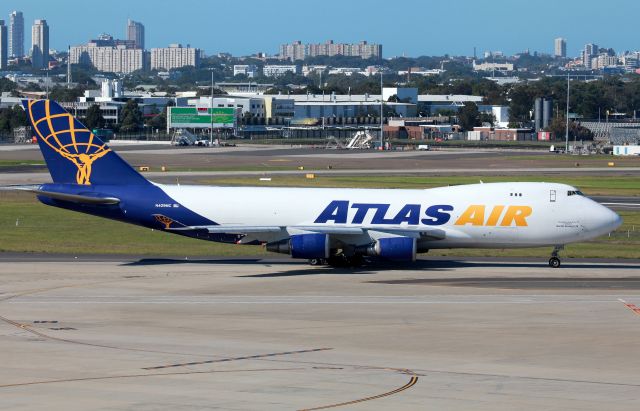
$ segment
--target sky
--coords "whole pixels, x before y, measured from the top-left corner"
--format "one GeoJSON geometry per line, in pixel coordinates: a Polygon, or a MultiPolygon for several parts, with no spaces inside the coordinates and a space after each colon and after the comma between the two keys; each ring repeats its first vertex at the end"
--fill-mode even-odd
{"type": "Polygon", "coordinates": [[[617,52],[640,49],[640,31],[638,24],[640,0],[528,0],[406,0],[400,1],[362,0],[114,0],[1,0],[0,19],[8,20],[11,10],[23,11],[25,19],[25,51],[31,47],[30,27],[35,19],[45,18],[50,26],[50,47],[59,50],[84,43],[102,33],[108,33],[117,38],[126,38],[126,24],[128,17],[145,24],[146,48],[165,47],[173,42],[203,49],[207,55],[228,51],[234,55],[249,55],[260,51],[275,55],[280,44],[300,40],[306,43],[322,43],[329,39],[339,42],[352,43],[362,40],[383,44],[383,57],[430,55],[473,55],[474,45],[479,55],[488,50],[514,54],[528,49],[532,52],[553,53],[553,40],[557,37],[566,37],[568,56],[576,56],[586,43],[595,43],[601,47],[614,48],[617,52]]]}

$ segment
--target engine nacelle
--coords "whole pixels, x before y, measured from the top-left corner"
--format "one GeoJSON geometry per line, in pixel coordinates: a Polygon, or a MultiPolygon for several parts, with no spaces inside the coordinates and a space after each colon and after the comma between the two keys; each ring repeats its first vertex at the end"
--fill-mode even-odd
{"type": "Polygon", "coordinates": [[[405,237],[390,237],[388,238],[381,238],[376,241],[376,243],[369,247],[367,251],[367,255],[378,256],[387,259],[397,261],[415,261],[417,249],[417,242],[415,238],[405,237]]]}
{"type": "Polygon", "coordinates": [[[329,234],[311,233],[309,234],[301,234],[293,235],[288,239],[272,243],[268,243],[266,247],[268,251],[286,254],[290,254],[294,258],[310,259],[329,258],[330,253],[329,240],[329,234]]]}

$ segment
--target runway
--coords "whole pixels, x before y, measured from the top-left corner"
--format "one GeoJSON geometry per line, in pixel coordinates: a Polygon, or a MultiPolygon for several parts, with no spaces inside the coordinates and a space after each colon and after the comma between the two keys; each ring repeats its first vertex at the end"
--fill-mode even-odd
{"type": "Polygon", "coordinates": [[[567,261],[560,270],[547,268],[544,261],[487,259],[421,260],[412,265],[370,265],[357,270],[313,267],[286,259],[209,259],[191,260],[115,257],[32,256],[21,260],[19,255],[5,255],[0,266],[0,394],[3,408],[21,410],[42,408],[71,410],[144,409],[305,410],[317,409],[502,410],[576,409],[585,410],[636,410],[640,405],[638,340],[640,336],[640,262],[567,261]]]}

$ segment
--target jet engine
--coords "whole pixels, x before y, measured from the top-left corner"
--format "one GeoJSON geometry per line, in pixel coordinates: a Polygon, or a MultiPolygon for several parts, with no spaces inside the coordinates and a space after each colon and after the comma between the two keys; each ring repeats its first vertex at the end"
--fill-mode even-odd
{"type": "Polygon", "coordinates": [[[367,255],[376,256],[395,261],[415,261],[417,249],[417,242],[415,238],[405,237],[390,237],[388,238],[380,238],[376,240],[376,242],[367,248],[367,255]]]}
{"type": "Polygon", "coordinates": [[[329,258],[330,253],[329,242],[329,234],[311,233],[309,234],[302,234],[292,235],[290,238],[275,242],[269,243],[266,246],[267,250],[273,252],[285,254],[290,254],[293,258],[310,259],[324,259],[329,258]]]}

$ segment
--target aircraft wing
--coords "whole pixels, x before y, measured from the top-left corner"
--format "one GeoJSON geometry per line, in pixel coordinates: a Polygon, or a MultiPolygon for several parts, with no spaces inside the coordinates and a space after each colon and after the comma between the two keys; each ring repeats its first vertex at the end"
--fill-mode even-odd
{"type": "Polygon", "coordinates": [[[446,238],[446,232],[441,229],[433,229],[429,230],[410,228],[391,228],[369,227],[365,226],[361,227],[322,226],[293,226],[288,228],[302,231],[338,235],[361,235],[371,231],[386,233],[394,235],[420,238],[424,240],[441,240],[446,238]]]}
{"type": "Polygon", "coordinates": [[[186,231],[205,230],[210,233],[231,234],[241,234],[264,233],[272,233],[281,232],[285,227],[273,226],[247,226],[225,225],[211,225],[209,226],[185,226],[170,228],[167,230],[172,231],[186,231]]]}
{"type": "Polygon", "coordinates": [[[407,228],[400,228],[396,229],[392,228],[366,227],[345,227],[332,225],[320,226],[307,226],[303,225],[285,226],[256,226],[234,225],[209,225],[207,226],[184,226],[169,228],[168,231],[186,231],[205,230],[211,233],[240,234],[248,235],[266,233],[306,232],[336,235],[362,235],[368,232],[373,231],[385,233],[393,235],[413,237],[423,240],[441,240],[446,238],[446,233],[443,229],[419,230],[407,228]]]}
{"type": "Polygon", "coordinates": [[[106,197],[80,194],[74,194],[43,190],[41,185],[14,185],[12,186],[6,186],[0,187],[0,191],[20,191],[27,192],[53,199],[83,204],[100,205],[114,205],[120,203],[120,198],[105,196],[106,197]]]}

